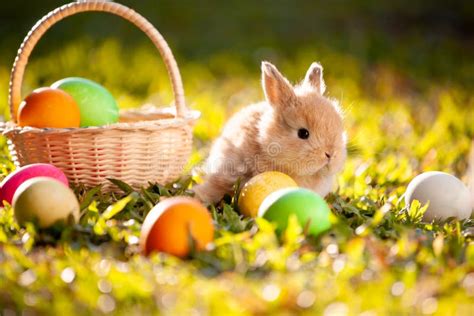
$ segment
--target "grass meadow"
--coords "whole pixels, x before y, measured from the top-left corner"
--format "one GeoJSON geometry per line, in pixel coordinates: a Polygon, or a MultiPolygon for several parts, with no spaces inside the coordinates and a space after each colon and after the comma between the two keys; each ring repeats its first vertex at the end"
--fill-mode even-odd
{"type": "MultiPolygon", "coordinates": [[[[468,182],[469,155],[474,137],[474,51],[472,35],[461,22],[469,23],[470,11],[462,15],[453,29],[443,26],[451,21],[442,14],[436,22],[427,13],[446,12],[432,5],[405,7],[396,1],[392,6],[363,1],[364,5],[351,2],[347,6],[305,2],[293,6],[279,0],[271,10],[268,3],[243,5],[231,0],[227,6],[214,1],[193,9],[188,1],[179,4],[164,0],[155,11],[151,1],[145,1],[134,8],[146,16],[148,12],[173,49],[182,73],[188,105],[202,114],[194,130],[194,150],[186,172],[174,185],[153,184],[136,193],[122,183],[122,194],[104,194],[97,188],[75,188],[81,204],[81,219],[77,225],[40,230],[33,225],[19,227],[9,206],[0,211],[0,313],[6,315],[19,310],[27,314],[136,314],[315,315],[469,315],[474,309],[474,223],[472,219],[421,223],[423,208],[416,204],[405,205],[402,194],[412,177],[424,171],[437,170],[448,172],[468,182]],[[339,100],[344,110],[349,141],[347,162],[337,181],[337,190],[326,198],[333,214],[331,230],[318,238],[307,237],[295,221],[291,223],[280,239],[275,235],[274,226],[262,219],[250,219],[240,216],[231,196],[210,208],[216,228],[216,239],[209,252],[193,253],[185,261],[161,253],[148,258],[140,255],[138,245],[141,223],[148,212],[163,196],[191,194],[192,168],[206,159],[211,144],[228,118],[242,107],[263,98],[260,82],[260,60],[271,60],[294,84],[302,79],[311,62],[320,61],[324,67],[328,95],[339,100]]],[[[55,28],[34,53],[27,69],[23,88],[25,93],[67,76],[81,76],[100,82],[112,92],[122,109],[144,104],[169,105],[173,100],[166,72],[157,52],[138,32],[124,30],[128,24],[112,17],[104,22],[95,16],[92,20],[82,17],[55,28]],[[117,25],[92,35],[86,32],[98,23],[117,25]]],[[[0,110],[8,120],[8,80],[13,57],[22,38],[35,20],[55,6],[51,1],[35,8],[16,31],[11,13],[0,49],[0,110]]],[[[5,139],[1,139],[0,173],[5,176],[13,169],[5,139]]]]}

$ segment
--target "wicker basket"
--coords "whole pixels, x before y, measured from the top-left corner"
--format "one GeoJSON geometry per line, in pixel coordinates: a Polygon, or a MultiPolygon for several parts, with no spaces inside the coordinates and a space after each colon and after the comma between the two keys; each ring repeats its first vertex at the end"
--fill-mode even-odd
{"type": "Polygon", "coordinates": [[[169,47],[164,39],[151,23],[131,9],[117,3],[101,1],[78,1],[58,8],[43,17],[30,31],[21,45],[14,63],[10,80],[9,101],[12,121],[0,125],[0,130],[7,137],[12,158],[17,167],[33,163],[50,163],[63,170],[71,183],[93,186],[103,184],[105,190],[117,190],[106,178],[121,179],[136,188],[146,185],[150,182],[167,183],[179,177],[191,153],[192,147],[192,128],[195,121],[199,116],[199,112],[186,109],[182,82],[177,64],[169,47]],[[82,12],[99,11],[115,14],[133,23],[149,37],[160,53],[165,63],[172,85],[176,107],[160,109],[150,107],[121,113],[119,123],[98,127],[59,129],[51,128],[43,129],[28,127],[20,127],[15,123],[17,110],[21,100],[21,87],[25,68],[30,54],[40,38],[52,25],[66,17],[82,12]]]}

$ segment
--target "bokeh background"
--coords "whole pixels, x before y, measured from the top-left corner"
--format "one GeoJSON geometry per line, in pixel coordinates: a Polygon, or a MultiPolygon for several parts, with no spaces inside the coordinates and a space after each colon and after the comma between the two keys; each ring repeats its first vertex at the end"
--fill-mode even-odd
{"type": "MultiPolygon", "coordinates": [[[[197,3],[189,0],[131,1],[124,0],[123,3],[142,13],[163,33],[183,66],[193,62],[201,64],[215,76],[239,76],[231,65],[243,63],[253,73],[258,73],[260,60],[267,59],[279,64],[288,63],[289,75],[294,81],[303,75],[298,72],[307,59],[321,60],[331,77],[340,76],[342,80],[358,80],[350,77],[354,62],[362,72],[379,67],[388,67],[417,83],[415,88],[440,83],[452,83],[472,87],[474,79],[473,73],[474,29],[474,6],[471,1],[391,1],[386,3],[368,0],[356,1],[226,1],[208,0],[197,3]],[[340,65],[332,63],[331,53],[349,59],[340,65]],[[223,60],[213,58],[224,55],[223,60]]],[[[132,26],[118,18],[100,13],[79,15],[65,20],[48,32],[35,51],[34,60],[55,55],[58,59],[47,69],[34,74],[42,84],[50,74],[62,73],[66,75],[79,71],[67,63],[71,46],[88,51],[77,63],[84,73],[107,65],[97,65],[95,51],[112,39],[119,50],[113,55],[126,56],[143,50],[149,53],[155,52],[144,37],[132,26]]],[[[0,14],[0,57],[2,70],[10,68],[17,49],[23,38],[34,23],[44,14],[67,1],[34,1],[20,0],[2,2],[0,14]]],[[[132,78],[143,75],[132,68],[128,58],[109,61],[122,63],[132,78]]],[[[377,77],[366,78],[367,90],[373,90],[373,82],[377,77]]],[[[133,85],[128,92],[141,96],[143,88],[137,90],[133,85]]],[[[91,72],[88,76],[100,76],[91,72]]],[[[201,78],[204,85],[207,78],[201,78]]]]}

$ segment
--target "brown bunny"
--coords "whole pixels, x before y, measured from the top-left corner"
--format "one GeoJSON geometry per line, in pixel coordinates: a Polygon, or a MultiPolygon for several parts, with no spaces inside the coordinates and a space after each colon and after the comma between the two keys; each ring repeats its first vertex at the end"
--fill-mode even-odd
{"type": "Polygon", "coordinates": [[[323,96],[325,88],[322,74],[323,70],[320,64],[314,63],[310,66],[302,83],[294,87],[288,81],[270,62],[262,62],[262,83],[265,94],[266,101],[248,106],[234,115],[225,126],[221,135],[213,145],[205,169],[206,174],[204,183],[193,188],[196,194],[202,201],[214,203],[220,200],[225,193],[230,193],[235,182],[240,178],[243,184],[256,174],[267,171],[280,171],[289,175],[302,187],[306,187],[324,196],[329,193],[333,185],[335,174],[342,169],[346,156],[346,138],[343,126],[341,111],[337,102],[323,96]]]}

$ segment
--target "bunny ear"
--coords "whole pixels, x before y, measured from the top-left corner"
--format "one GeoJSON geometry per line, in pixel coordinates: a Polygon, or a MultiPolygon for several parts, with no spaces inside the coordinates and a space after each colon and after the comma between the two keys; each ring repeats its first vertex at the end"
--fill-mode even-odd
{"type": "Polygon", "coordinates": [[[265,95],[267,100],[272,106],[279,107],[283,107],[291,102],[295,97],[292,85],[288,81],[278,70],[273,64],[264,61],[261,66],[262,70],[262,84],[265,95]]]}
{"type": "Polygon", "coordinates": [[[304,84],[314,89],[320,94],[322,95],[325,91],[326,88],[325,83],[323,77],[323,68],[319,63],[315,62],[313,62],[309,68],[307,72],[304,80],[304,84]]]}

